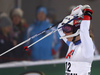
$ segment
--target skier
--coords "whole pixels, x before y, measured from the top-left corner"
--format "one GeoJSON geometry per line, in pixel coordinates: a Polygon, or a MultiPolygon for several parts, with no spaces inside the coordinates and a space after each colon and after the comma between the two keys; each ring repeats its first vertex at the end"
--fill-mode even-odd
{"type": "Polygon", "coordinates": [[[90,36],[89,31],[90,25],[90,21],[92,18],[92,14],[93,12],[90,6],[88,5],[80,5],[76,7],[72,10],[72,11],[70,15],[64,18],[64,19],[58,26],[58,28],[62,26],[63,24],[64,26],[60,29],[58,31],[61,37],[59,38],[63,39],[66,44],[67,44],[67,41],[71,42],[69,46],[69,48],[66,56],[65,69],[65,75],[90,75],[91,69],[91,65],[93,60],[94,54],[95,49],[94,44],[91,37],[90,36]],[[79,16],[79,17],[70,22],[71,23],[65,24],[66,23],[70,20],[76,16],[76,15],[79,16]]]}

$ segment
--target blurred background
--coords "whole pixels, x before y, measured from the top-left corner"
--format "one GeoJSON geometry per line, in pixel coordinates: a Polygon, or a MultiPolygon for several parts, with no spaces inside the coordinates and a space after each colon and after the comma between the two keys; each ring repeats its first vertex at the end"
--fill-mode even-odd
{"type": "MultiPolygon", "coordinates": [[[[100,34],[99,36],[100,28],[99,30],[100,24],[99,18],[100,16],[100,9],[99,11],[100,4],[100,0],[8,0],[0,0],[0,54],[27,39],[34,35],[51,26],[62,20],[65,16],[69,15],[72,9],[76,6],[81,4],[82,5],[86,5],[86,4],[90,5],[93,10],[93,18],[91,22],[91,26],[93,35],[93,39],[96,47],[95,56],[92,69],[93,70],[91,74],[92,75],[100,75],[99,68],[100,70],[100,59],[99,55],[100,51],[100,34]]],[[[52,75],[64,75],[64,63],[65,59],[64,58],[66,54],[68,49],[68,45],[64,43],[64,41],[59,39],[59,35],[58,32],[55,33],[44,39],[38,43],[33,46],[28,49],[30,50],[24,50],[24,46],[27,46],[31,44],[50,32],[51,31],[56,29],[56,27],[53,28],[49,30],[45,33],[35,38],[21,46],[6,54],[0,57],[0,74],[5,75],[52,75]]]]}

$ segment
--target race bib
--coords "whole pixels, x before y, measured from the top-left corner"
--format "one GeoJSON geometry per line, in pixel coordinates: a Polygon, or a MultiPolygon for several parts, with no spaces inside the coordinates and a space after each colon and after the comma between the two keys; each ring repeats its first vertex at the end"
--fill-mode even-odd
{"type": "Polygon", "coordinates": [[[90,72],[91,64],[86,62],[78,62],[66,61],[65,64],[65,75],[90,75],[90,72]]]}

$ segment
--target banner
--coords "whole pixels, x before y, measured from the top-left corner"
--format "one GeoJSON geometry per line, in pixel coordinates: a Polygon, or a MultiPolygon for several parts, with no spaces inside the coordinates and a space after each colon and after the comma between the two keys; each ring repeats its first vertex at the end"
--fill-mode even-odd
{"type": "MultiPolygon", "coordinates": [[[[0,75],[65,75],[65,64],[64,63],[65,59],[57,59],[59,60],[55,60],[43,61],[39,61],[35,62],[29,61],[15,62],[8,63],[4,64],[0,64],[0,75]]],[[[97,60],[93,62],[92,66],[92,70],[91,75],[100,75],[100,60],[97,60]]]]}

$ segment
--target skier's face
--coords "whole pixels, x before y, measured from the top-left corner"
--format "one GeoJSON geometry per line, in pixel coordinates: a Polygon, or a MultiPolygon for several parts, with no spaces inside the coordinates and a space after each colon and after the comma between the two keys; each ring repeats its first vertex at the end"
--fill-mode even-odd
{"type": "MultiPolygon", "coordinates": [[[[66,39],[70,42],[73,40],[73,37],[71,37],[66,39]]],[[[66,36],[73,34],[72,33],[72,32],[67,33],[65,32],[64,32],[66,36]]]]}

